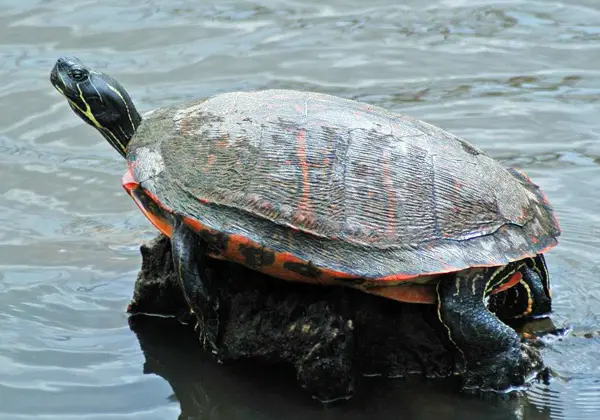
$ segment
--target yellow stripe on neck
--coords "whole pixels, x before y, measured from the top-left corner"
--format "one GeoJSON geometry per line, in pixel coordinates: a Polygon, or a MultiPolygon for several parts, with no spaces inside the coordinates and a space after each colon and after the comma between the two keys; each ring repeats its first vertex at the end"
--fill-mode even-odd
{"type": "Polygon", "coordinates": [[[95,127],[103,132],[108,134],[113,140],[113,145],[116,146],[124,153],[126,152],[125,148],[115,135],[108,129],[100,124],[95,117],[91,110],[90,106],[86,101],[80,88],[78,84],[77,87],[79,96],[83,104],[87,107],[83,110],[78,104],[70,99],[58,88],[57,89],[66,97],[70,104],[86,116],[86,117],[95,127]]]}
{"type": "Polygon", "coordinates": [[[118,95],[126,109],[128,117],[129,120],[132,128],[135,129],[135,127],[127,102],[124,98],[119,90],[114,88],[114,87],[107,83],[108,88],[118,95]]]}

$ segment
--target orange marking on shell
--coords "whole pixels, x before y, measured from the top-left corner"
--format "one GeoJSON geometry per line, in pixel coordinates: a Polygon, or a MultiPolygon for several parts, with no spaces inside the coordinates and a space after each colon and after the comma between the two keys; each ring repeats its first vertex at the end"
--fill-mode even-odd
{"type": "Polygon", "coordinates": [[[464,186],[464,185],[455,179],[453,179],[453,187],[455,191],[461,190],[464,186]]]}
{"type": "Polygon", "coordinates": [[[246,195],[246,200],[252,207],[257,208],[261,205],[263,200],[262,200],[261,196],[255,193],[250,193],[246,195]]]}
{"type": "Polygon", "coordinates": [[[296,134],[296,140],[297,144],[296,153],[298,157],[302,175],[302,194],[299,206],[299,210],[309,210],[310,206],[310,190],[309,167],[307,160],[306,149],[306,130],[302,129],[296,134]]]}
{"type": "Polygon", "coordinates": [[[266,212],[272,209],[273,209],[273,207],[272,203],[267,200],[262,200],[259,206],[259,207],[261,210],[266,212]]]}
{"type": "MultiPolygon", "coordinates": [[[[555,242],[547,246],[541,250],[536,253],[538,254],[542,254],[546,252],[551,249],[557,245],[557,244],[556,240],[555,242]]],[[[534,257],[536,255],[532,255],[526,254],[527,255],[523,255],[522,258],[530,257],[534,257]]]]}
{"type": "Polygon", "coordinates": [[[214,154],[209,154],[207,157],[207,164],[203,169],[204,172],[208,172],[212,166],[215,162],[217,158],[218,157],[214,154]]]}
{"type": "MultiPolygon", "coordinates": [[[[379,295],[391,299],[405,302],[420,303],[433,303],[435,298],[430,285],[415,284],[395,286],[396,284],[420,277],[460,271],[455,267],[447,265],[437,272],[433,273],[407,274],[396,274],[379,278],[366,279],[358,284],[351,282],[362,279],[359,276],[352,274],[315,266],[289,253],[281,252],[275,252],[275,261],[271,264],[262,266],[260,272],[285,280],[309,283],[337,285],[357,288],[367,293],[379,295]],[[287,261],[308,267],[315,272],[316,276],[306,276],[283,266],[287,261]]],[[[136,197],[136,192],[143,193],[165,212],[172,214],[172,210],[164,206],[159,199],[148,191],[143,189],[135,179],[132,172],[133,162],[130,162],[128,170],[123,177],[122,183],[124,188],[136,203],[142,212],[155,227],[166,235],[171,237],[172,227],[167,220],[157,215],[151,214],[136,197]]],[[[246,261],[244,256],[239,253],[239,244],[263,250],[263,246],[241,235],[229,235],[228,248],[221,253],[209,253],[211,258],[236,262],[244,265],[246,261]]],[[[181,220],[195,231],[201,234],[214,236],[220,232],[206,226],[194,219],[182,215],[181,220]]],[[[521,272],[516,272],[507,283],[491,293],[498,293],[512,287],[520,282],[522,277],[521,272]]],[[[555,242],[538,252],[543,253],[555,246],[555,242]]],[[[486,267],[497,266],[497,263],[477,265],[476,267],[486,267]]],[[[521,258],[531,257],[534,255],[524,254],[521,258]]],[[[202,198],[198,201],[210,203],[211,202],[202,198]]]]}
{"type": "Polygon", "coordinates": [[[184,117],[180,119],[180,123],[179,128],[180,134],[185,135],[189,134],[190,128],[189,118],[188,117],[184,117]]]}
{"type": "Polygon", "coordinates": [[[228,143],[227,138],[223,138],[215,142],[215,146],[218,148],[224,148],[226,147],[228,143]]]}
{"type": "MultiPolygon", "coordinates": [[[[358,277],[345,273],[341,273],[331,270],[319,268],[312,266],[307,262],[289,253],[281,252],[283,253],[274,253],[274,257],[273,263],[262,265],[259,272],[285,280],[307,283],[318,284],[333,284],[344,285],[340,279],[349,279],[358,277]],[[284,266],[288,263],[291,263],[306,267],[311,267],[315,272],[316,276],[303,275],[284,266]]],[[[262,251],[263,247],[255,242],[241,235],[235,234],[229,236],[227,248],[223,255],[229,260],[245,265],[246,260],[245,256],[240,253],[240,244],[245,248],[253,248],[258,252],[262,251]]],[[[187,224],[197,229],[200,224],[194,220],[186,221],[187,224]]]]}
{"type": "Polygon", "coordinates": [[[205,225],[198,221],[194,219],[189,217],[183,216],[182,218],[183,222],[191,228],[196,232],[201,233],[215,234],[218,233],[214,230],[209,228],[205,225]]]}
{"type": "Polygon", "coordinates": [[[131,189],[139,187],[139,185],[132,173],[132,169],[135,165],[136,162],[132,162],[128,169],[125,173],[122,178],[122,185],[128,193],[131,189]]]}
{"type": "Polygon", "coordinates": [[[299,225],[303,225],[305,224],[307,219],[306,214],[299,210],[295,210],[292,214],[292,222],[299,225]]]}
{"type": "Polygon", "coordinates": [[[135,180],[129,170],[128,170],[122,179],[122,184],[127,193],[130,195],[138,207],[150,222],[160,231],[164,234],[170,237],[172,233],[172,228],[166,219],[162,218],[158,215],[149,212],[138,198],[136,193],[140,186],[135,180]]]}

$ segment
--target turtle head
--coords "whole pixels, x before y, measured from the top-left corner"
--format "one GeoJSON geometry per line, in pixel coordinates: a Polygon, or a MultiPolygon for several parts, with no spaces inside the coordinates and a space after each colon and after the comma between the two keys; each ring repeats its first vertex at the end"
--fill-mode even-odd
{"type": "Polygon", "coordinates": [[[52,84],[67,100],[74,112],[86,122],[97,129],[116,150],[125,158],[127,147],[142,119],[125,89],[111,77],[85,65],[79,59],[72,57],[61,57],[57,61],[50,74],[50,80],[52,84]]]}

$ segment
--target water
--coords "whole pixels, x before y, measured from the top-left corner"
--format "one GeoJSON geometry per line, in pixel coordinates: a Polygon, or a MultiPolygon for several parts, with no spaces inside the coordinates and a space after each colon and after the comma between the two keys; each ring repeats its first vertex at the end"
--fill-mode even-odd
{"type": "Polygon", "coordinates": [[[600,328],[600,285],[597,281],[600,209],[600,118],[600,5],[596,0],[530,1],[444,0],[412,1],[306,0],[132,1],[0,0],[0,365],[0,419],[176,419],[183,409],[186,416],[227,419],[315,418],[534,419],[597,419],[600,412],[600,338],[592,334],[600,328]],[[141,241],[152,237],[155,232],[120,188],[124,162],[102,138],[77,118],[50,85],[47,77],[56,58],[63,54],[76,55],[95,67],[107,70],[126,86],[141,111],[219,92],[280,87],[313,90],[358,99],[427,120],[472,141],[506,164],[521,167],[543,188],[558,211],[564,233],[559,246],[547,256],[554,287],[554,323],[573,329],[565,339],[549,341],[543,357],[556,373],[551,384],[535,386],[526,396],[515,400],[482,400],[450,392],[441,382],[393,381],[375,384],[352,404],[324,409],[308,400],[285,375],[266,376],[215,365],[199,355],[184,333],[167,336],[175,327],[137,319],[138,341],[124,313],[140,261],[138,247],[141,241]]]}

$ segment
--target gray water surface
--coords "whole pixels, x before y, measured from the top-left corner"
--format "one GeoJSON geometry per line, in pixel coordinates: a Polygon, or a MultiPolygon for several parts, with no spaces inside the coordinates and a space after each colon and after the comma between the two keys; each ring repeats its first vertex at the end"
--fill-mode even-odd
{"type": "Polygon", "coordinates": [[[597,278],[600,222],[600,3],[596,0],[531,1],[449,0],[301,0],[137,1],[73,0],[0,0],[0,419],[177,419],[183,408],[186,415],[204,419],[326,418],[331,419],[600,419],[600,310],[600,283],[597,278]],[[64,54],[80,56],[88,64],[111,73],[126,86],[141,111],[222,92],[280,87],[323,92],[376,104],[436,124],[471,141],[507,165],[521,167],[544,189],[557,211],[563,230],[560,245],[548,254],[554,294],[554,323],[572,329],[564,339],[548,339],[543,356],[556,374],[549,385],[535,385],[523,398],[483,400],[458,394],[437,381],[377,381],[350,404],[325,409],[310,401],[286,374],[275,377],[218,366],[206,359],[176,326],[159,320],[135,320],[140,340],[130,329],[125,312],[140,261],[138,245],[156,233],[121,189],[120,179],[125,163],[97,132],[82,123],[50,85],[47,76],[57,57],[64,54]]]}

